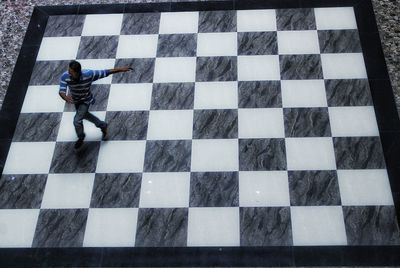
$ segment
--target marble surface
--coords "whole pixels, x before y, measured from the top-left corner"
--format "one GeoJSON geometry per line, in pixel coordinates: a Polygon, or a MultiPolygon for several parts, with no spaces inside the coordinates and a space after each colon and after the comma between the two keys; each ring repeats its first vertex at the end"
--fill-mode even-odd
{"type": "Polygon", "coordinates": [[[288,173],[290,193],[290,198],[291,206],[318,206],[337,205],[341,205],[340,195],[336,171],[289,171],[288,173]]]}
{"type": "Polygon", "coordinates": [[[152,92],[151,109],[154,110],[172,110],[189,109],[193,109],[194,97],[194,93],[195,83],[154,83],[152,92]]]}
{"type": "Polygon", "coordinates": [[[289,207],[242,207],[240,210],[240,221],[241,227],[240,240],[241,246],[288,246],[292,245],[292,232],[289,207]]]}
{"type": "Polygon", "coordinates": [[[48,25],[45,30],[44,37],[51,37],[74,36],[80,36],[83,28],[85,17],[84,15],[62,15],[58,16],[50,16],[48,21],[48,25]]]}
{"type": "Polygon", "coordinates": [[[119,36],[82,36],[80,42],[78,50],[77,59],[109,59],[107,58],[114,59],[116,56],[119,36]]]}
{"type": "Polygon", "coordinates": [[[283,30],[287,31],[298,30],[316,30],[314,11],[314,9],[304,8],[302,9],[278,9],[276,12],[277,24],[277,28],[279,31],[283,30]]]}
{"type": "Polygon", "coordinates": [[[282,107],[281,86],[279,81],[240,81],[238,82],[239,98],[239,108],[271,108],[282,107]]]}
{"type": "Polygon", "coordinates": [[[3,175],[0,179],[0,209],[29,209],[40,208],[42,198],[44,191],[47,178],[47,175],[36,175],[30,174],[28,175],[3,175]]]}
{"type": "Polygon", "coordinates": [[[122,25],[121,34],[125,35],[142,34],[157,34],[159,29],[160,13],[132,13],[130,14],[124,14],[122,25]]]}
{"type": "Polygon", "coordinates": [[[95,177],[91,199],[90,208],[125,208],[138,207],[139,203],[140,193],[140,188],[142,177],[142,175],[138,173],[97,173],[95,177]]]}
{"type": "Polygon", "coordinates": [[[343,207],[343,211],[348,242],[349,245],[400,245],[400,233],[395,214],[395,208],[392,206],[370,206],[366,207],[360,206],[351,206],[347,207],[343,207]]]}
{"type": "Polygon", "coordinates": [[[106,117],[106,121],[108,125],[108,129],[107,140],[142,140],[146,138],[148,123],[149,111],[119,111],[117,112],[107,112],[106,117]]]}
{"type": "Polygon", "coordinates": [[[24,113],[20,115],[15,132],[13,137],[13,141],[18,142],[48,141],[55,141],[57,137],[59,126],[61,119],[62,113],[24,113]]]}
{"type": "Polygon", "coordinates": [[[197,57],[196,74],[196,82],[209,81],[233,81],[237,80],[237,57],[197,57]]]}
{"type": "Polygon", "coordinates": [[[216,110],[195,110],[194,113],[193,139],[221,139],[238,138],[238,115],[237,110],[229,110],[220,109],[216,110]]]}
{"type": "Polygon", "coordinates": [[[130,66],[134,69],[132,71],[124,73],[120,73],[114,74],[112,79],[112,83],[149,83],[153,82],[153,78],[154,70],[155,59],[145,58],[140,59],[117,59],[115,65],[117,67],[130,66]]]}
{"type": "Polygon", "coordinates": [[[161,209],[151,208],[147,209],[142,209],[139,211],[136,238],[136,246],[141,247],[151,246],[164,247],[173,247],[186,246],[187,239],[188,213],[188,208],[165,208],[161,209]]]}
{"type": "Polygon", "coordinates": [[[191,173],[190,188],[190,207],[234,207],[239,205],[239,197],[238,172],[195,172],[191,173]]]}
{"type": "Polygon", "coordinates": [[[146,141],[146,148],[144,170],[146,172],[185,172],[190,171],[190,167],[191,141],[189,140],[166,140],[162,141],[146,141]]]}
{"type": "Polygon", "coordinates": [[[238,55],[273,55],[278,53],[277,32],[239,32],[238,35],[238,55]]]}
{"type": "Polygon", "coordinates": [[[158,40],[158,44],[157,57],[192,57],[196,56],[197,35],[193,34],[160,34],[158,40]]]}
{"type": "Polygon", "coordinates": [[[236,32],[236,11],[223,11],[206,11],[200,12],[199,17],[199,23],[198,30],[200,33],[211,32],[236,32]]]}
{"type": "Polygon", "coordinates": [[[30,85],[59,85],[59,80],[62,74],[67,70],[69,62],[68,60],[57,60],[53,61],[37,61],[33,69],[30,81],[30,85]]]}
{"type": "Polygon", "coordinates": [[[356,30],[324,30],[318,31],[320,50],[321,53],[353,53],[362,52],[361,47],[358,31],[356,30]]]}
{"type": "Polygon", "coordinates": [[[314,79],[321,79],[323,78],[321,62],[320,55],[309,54],[311,55],[280,55],[280,60],[281,80],[291,80],[314,79]]]}
{"type": "Polygon", "coordinates": [[[45,209],[40,212],[38,221],[32,246],[37,247],[51,248],[52,247],[78,247],[82,246],[88,211],[85,209],[64,209],[60,210],[56,209],[45,209]]]}
{"type": "Polygon", "coordinates": [[[325,86],[328,106],[367,106],[373,104],[367,79],[337,79],[335,80],[325,80],[325,86]]]}
{"type": "Polygon", "coordinates": [[[241,171],[249,171],[272,170],[286,170],[286,158],[285,143],[284,139],[239,139],[239,167],[241,171]]]}
{"type": "Polygon", "coordinates": [[[379,137],[334,137],[333,141],[335,152],[337,167],[339,169],[376,169],[385,168],[385,163],[382,148],[379,137]]]}
{"type": "Polygon", "coordinates": [[[283,109],[285,124],[285,137],[326,137],[331,136],[331,132],[330,128],[329,119],[328,108],[285,108],[283,109]]]}

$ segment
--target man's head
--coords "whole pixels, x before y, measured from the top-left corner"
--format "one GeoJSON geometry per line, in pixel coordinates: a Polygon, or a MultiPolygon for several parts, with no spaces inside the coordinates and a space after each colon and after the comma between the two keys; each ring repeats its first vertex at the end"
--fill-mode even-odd
{"type": "Polygon", "coordinates": [[[74,60],[69,63],[69,67],[68,71],[73,80],[78,80],[80,79],[81,71],[81,64],[77,61],[74,60]]]}

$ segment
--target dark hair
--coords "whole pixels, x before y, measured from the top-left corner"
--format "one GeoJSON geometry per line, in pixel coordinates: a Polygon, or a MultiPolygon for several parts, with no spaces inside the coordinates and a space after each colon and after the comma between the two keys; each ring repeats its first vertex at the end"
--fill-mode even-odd
{"type": "Polygon", "coordinates": [[[74,60],[69,63],[69,68],[70,68],[76,72],[79,73],[81,72],[81,64],[77,61],[74,60]]]}

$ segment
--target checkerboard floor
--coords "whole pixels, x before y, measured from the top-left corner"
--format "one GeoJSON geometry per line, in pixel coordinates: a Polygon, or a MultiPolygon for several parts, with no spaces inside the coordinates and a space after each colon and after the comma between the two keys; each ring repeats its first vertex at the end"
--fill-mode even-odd
{"type": "Polygon", "coordinates": [[[371,96],[353,8],[333,8],[182,12],[50,16],[0,182],[0,247],[144,247],[362,245],[400,245],[400,235],[371,96]],[[82,150],[76,153],[73,148],[76,137],[73,126],[74,108],[64,103],[58,96],[59,79],[71,59],[79,60],[85,69],[102,69],[128,65],[134,70],[124,74],[116,74],[96,82],[91,89],[97,101],[90,110],[109,124],[109,141],[101,141],[101,132],[88,122],[84,125],[87,138],[82,150]]]}

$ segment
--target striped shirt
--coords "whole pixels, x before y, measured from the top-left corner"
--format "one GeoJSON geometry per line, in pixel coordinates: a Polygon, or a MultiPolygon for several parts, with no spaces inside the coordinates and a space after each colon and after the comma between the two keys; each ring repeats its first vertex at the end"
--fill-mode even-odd
{"type": "Polygon", "coordinates": [[[94,103],[94,98],[90,90],[90,87],[93,82],[99,79],[106,77],[110,74],[110,70],[82,70],[81,72],[80,81],[74,81],[68,72],[64,72],[61,77],[60,85],[59,90],[60,93],[67,93],[67,86],[69,89],[70,95],[71,95],[75,103],[88,103],[86,104],[94,103]]]}

